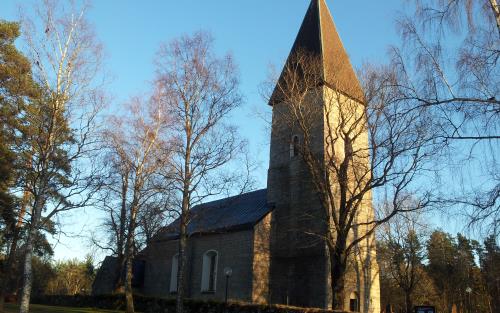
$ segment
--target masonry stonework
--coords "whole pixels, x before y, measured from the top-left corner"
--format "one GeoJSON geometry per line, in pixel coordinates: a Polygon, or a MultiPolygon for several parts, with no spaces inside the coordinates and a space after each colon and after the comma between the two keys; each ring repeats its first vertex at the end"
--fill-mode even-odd
{"type": "MultiPolygon", "coordinates": [[[[189,241],[187,252],[188,256],[186,295],[191,298],[223,301],[225,296],[225,277],[223,271],[224,267],[231,267],[233,273],[229,281],[230,292],[228,296],[231,299],[252,302],[252,290],[253,230],[191,237],[189,241]],[[214,293],[202,293],[201,288],[201,282],[203,254],[210,250],[218,251],[218,258],[214,293]]],[[[147,295],[165,297],[170,297],[175,295],[169,291],[172,269],[172,259],[177,254],[178,244],[177,240],[161,242],[156,242],[148,246],[146,254],[146,264],[143,293],[147,295]]]]}

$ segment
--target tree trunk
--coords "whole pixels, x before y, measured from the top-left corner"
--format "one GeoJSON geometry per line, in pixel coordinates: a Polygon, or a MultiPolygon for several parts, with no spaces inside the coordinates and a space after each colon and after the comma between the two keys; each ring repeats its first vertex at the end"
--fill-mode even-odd
{"type": "Polygon", "coordinates": [[[192,174],[190,165],[191,161],[190,154],[191,156],[191,133],[192,129],[189,119],[185,120],[186,142],[186,147],[184,157],[184,171],[183,182],[182,199],[180,220],[179,233],[179,264],[177,285],[176,308],[176,313],[183,313],[184,288],[185,284],[186,253],[187,241],[187,226],[189,218],[190,198],[191,174],[192,174]]]}
{"type": "Polygon", "coordinates": [[[342,244],[337,244],[330,252],[331,281],[332,297],[332,308],[335,310],[344,310],[345,296],[345,278],[347,263],[346,251],[342,248],[342,244]]]}
{"type": "Polygon", "coordinates": [[[40,196],[39,199],[36,199],[33,209],[29,231],[27,235],[25,246],[24,266],[23,277],[24,277],[22,289],[20,308],[20,313],[29,313],[29,308],[31,292],[33,276],[32,269],[32,261],[33,245],[33,241],[36,235],[39,220],[41,216],[41,212],[43,207],[43,201],[40,196]]]}
{"type": "Polygon", "coordinates": [[[407,290],[406,292],[405,290],[405,304],[406,308],[405,312],[408,313],[412,313],[412,306],[413,306],[411,298],[411,292],[407,290]]]}
{"type": "Polygon", "coordinates": [[[185,189],[183,195],[182,212],[180,217],[179,238],[179,264],[177,282],[176,310],[177,313],[183,313],[183,307],[185,279],[186,256],[187,238],[187,219],[189,199],[188,198],[188,194],[185,189]]]}
{"type": "Polygon", "coordinates": [[[24,217],[26,212],[26,207],[28,194],[25,190],[22,203],[18,216],[16,225],[14,227],[8,257],[7,255],[7,260],[2,270],[1,277],[2,275],[2,280],[0,283],[0,313],[4,313],[4,307],[5,297],[9,290],[12,280],[12,274],[14,271],[14,262],[16,257],[17,249],[19,238],[24,217]]]}
{"type": "Polygon", "coordinates": [[[133,260],[131,257],[127,257],[126,266],[126,282],[125,286],[126,308],[126,313],[134,313],[133,293],[132,286],[132,274],[133,260]]]}
{"type": "Polygon", "coordinates": [[[14,259],[17,252],[17,245],[19,237],[19,228],[15,227],[14,231],[8,257],[6,262],[2,270],[1,277],[2,275],[2,280],[0,283],[0,313],[4,313],[4,301],[10,286],[12,279],[12,273],[14,270],[14,259]]]}
{"type": "Polygon", "coordinates": [[[134,242],[135,222],[137,210],[136,201],[134,200],[132,207],[127,238],[126,247],[126,276],[125,285],[126,307],[126,313],[134,313],[133,292],[132,284],[133,266],[134,242]]]}
{"type": "Polygon", "coordinates": [[[20,313],[29,313],[29,308],[31,291],[33,274],[32,273],[32,250],[33,246],[32,241],[32,236],[28,234],[28,236],[25,248],[26,248],[24,263],[23,278],[24,276],[21,298],[20,309],[20,313]]]}
{"type": "MultiPolygon", "coordinates": [[[[179,258],[177,284],[176,308],[176,313],[182,313],[183,311],[184,288],[184,284],[185,276],[184,276],[186,264],[186,255],[187,237],[184,230],[184,234],[180,236],[179,243],[179,258]]],[[[185,225],[180,227],[185,229],[185,225]]]]}
{"type": "Polygon", "coordinates": [[[491,6],[496,22],[498,31],[500,37],[500,8],[497,2],[497,0],[489,0],[491,6]]]}
{"type": "MultiPolygon", "coordinates": [[[[122,201],[120,210],[119,231],[117,246],[117,250],[118,256],[117,262],[118,266],[116,275],[117,275],[114,287],[115,292],[119,292],[122,287],[124,283],[122,273],[126,263],[125,252],[124,254],[125,232],[126,227],[127,205],[128,179],[127,177],[124,177],[122,183],[122,195],[121,193],[122,201]]],[[[128,170],[125,175],[128,176],[128,170]]]]}

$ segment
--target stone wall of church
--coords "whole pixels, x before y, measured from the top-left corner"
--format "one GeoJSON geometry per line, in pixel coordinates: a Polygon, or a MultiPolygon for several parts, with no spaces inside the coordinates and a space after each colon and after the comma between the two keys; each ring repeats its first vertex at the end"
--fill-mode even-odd
{"type": "MultiPolygon", "coordinates": [[[[303,306],[326,307],[331,306],[331,289],[329,285],[329,266],[324,245],[319,237],[309,234],[323,234],[324,216],[311,180],[309,172],[300,156],[294,158],[291,148],[294,136],[299,136],[299,144],[303,142],[304,134],[297,130],[287,111],[287,104],[282,103],[273,105],[273,121],[271,139],[270,164],[268,175],[268,202],[275,205],[273,213],[271,244],[271,302],[303,306]]],[[[303,107],[303,122],[309,126],[310,146],[318,161],[327,155],[334,155],[342,159],[344,152],[344,141],[333,139],[334,147],[328,139],[340,138],[336,133],[341,128],[345,130],[353,126],[352,121],[362,120],[364,107],[359,103],[325,86],[316,93],[311,92],[303,107]],[[339,124],[342,120],[346,125],[339,124]]],[[[372,244],[362,242],[357,250],[346,275],[346,305],[348,309],[351,296],[356,299],[362,312],[377,312],[379,308],[379,296],[378,269],[373,238],[371,238],[372,244]]],[[[358,153],[355,158],[356,168],[350,174],[353,178],[351,186],[354,191],[356,185],[354,177],[366,177],[370,170],[368,143],[368,135],[363,122],[356,125],[358,136],[353,148],[365,153],[358,153]]],[[[358,221],[365,222],[374,219],[370,193],[365,196],[357,217],[358,221]]],[[[351,233],[350,241],[362,235],[367,231],[366,227],[357,227],[357,233],[351,233]]]]}
{"type": "Polygon", "coordinates": [[[254,228],[253,253],[253,266],[252,270],[253,274],[252,283],[252,303],[262,303],[264,304],[269,302],[270,256],[270,236],[272,213],[270,213],[259,222],[254,228]]]}
{"type": "Polygon", "coordinates": [[[149,296],[162,297],[168,297],[172,295],[170,292],[170,282],[173,256],[178,253],[178,240],[174,240],[170,241],[155,242],[150,244],[144,254],[146,263],[145,268],[144,283],[142,293],[149,296]]]}
{"type": "MultiPolygon", "coordinates": [[[[294,137],[298,136],[299,150],[304,141],[304,135],[290,119],[287,105],[283,103],[273,105],[273,119],[270,154],[270,164],[268,174],[268,202],[275,206],[271,225],[271,302],[309,307],[325,307],[329,298],[327,285],[328,273],[324,242],[321,239],[320,235],[325,233],[323,212],[307,167],[300,155],[294,155],[293,148],[294,137]]],[[[323,139],[323,105],[321,89],[309,94],[309,99],[306,100],[310,127],[308,135],[318,159],[322,158],[324,144],[323,139]]]]}
{"type": "MultiPolygon", "coordinates": [[[[370,161],[368,135],[365,124],[351,122],[361,120],[365,113],[362,104],[328,87],[324,87],[324,100],[327,107],[324,114],[330,114],[328,119],[333,124],[331,128],[325,122],[325,138],[339,130],[339,128],[355,130],[354,132],[357,136],[356,140],[352,142],[354,151],[358,151],[354,154],[354,162],[357,166],[348,174],[352,177],[351,190],[361,190],[367,182],[365,178],[358,181],[355,177],[367,177],[370,172],[370,161]],[[344,125],[340,126],[340,121],[346,121],[344,125]]],[[[375,236],[371,235],[363,241],[354,249],[348,269],[346,284],[346,300],[345,307],[349,308],[350,298],[357,297],[361,312],[371,313],[380,311],[379,269],[376,258],[375,236]]],[[[371,223],[374,219],[374,213],[371,192],[366,192],[355,220],[360,223],[371,223]]],[[[344,156],[344,144],[343,140],[338,140],[333,147],[325,147],[325,149],[331,149],[330,154],[336,154],[341,160],[344,156]]],[[[354,240],[366,234],[372,226],[361,226],[352,229],[349,240],[354,240]]]]}
{"type": "Polygon", "coordinates": [[[191,285],[190,296],[193,298],[207,300],[211,299],[215,300],[224,301],[226,281],[224,274],[224,268],[229,266],[232,270],[232,275],[229,280],[228,297],[230,299],[250,302],[252,299],[252,288],[253,230],[249,230],[222,234],[209,235],[193,238],[191,248],[191,285]],[[214,294],[204,293],[201,292],[202,263],[203,255],[207,250],[216,250],[218,253],[217,276],[216,281],[216,290],[214,294]]]}
{"type": "MultiPolygon", "coordinates": [[[[253,230],[242,231],[219,234],[212,234],[190,238],[188,249],[188,266],[186,292],[188,298],[223,301],[225,296],[226,279],[224,275],[224,267],[231,267],[232,275],[229,281],[228,295],[229,299],[252,302],[252,288],[253,230]],[[218,255],[215,292],[209,293],[201,293],[203,254],[210,250],[215,250],[218,255]]],[[[151,243],[146,254],[146,264],[144,286],[142,292],[147,296],[172,297],[175,295],[169,291],[172,268],[172,258],[177,254],[178,246],[178,240],[151,243]]]]}

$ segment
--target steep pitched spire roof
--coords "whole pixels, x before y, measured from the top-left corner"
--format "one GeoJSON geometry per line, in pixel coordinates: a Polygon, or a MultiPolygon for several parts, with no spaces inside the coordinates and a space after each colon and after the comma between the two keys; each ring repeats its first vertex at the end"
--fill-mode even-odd
{"type": "MultiPolygon", "coordinates": [[[[286,63],[290,62],[292,56],[299,51],[304,51],[320,57],[323,65],[322,79],[326,85],[359,101],[363,101],[364,94],[351,64],[347,53],[344,48],[330,12],[324,0],[312,0],[301,26],[286,63]]],[[[274,93],[269,104],[274,103],[273,99],[275,96],[274,93]]]]}

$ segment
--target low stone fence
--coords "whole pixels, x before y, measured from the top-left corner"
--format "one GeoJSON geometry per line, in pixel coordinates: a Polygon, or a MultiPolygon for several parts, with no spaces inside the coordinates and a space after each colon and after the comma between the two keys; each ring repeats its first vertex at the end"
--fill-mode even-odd
{"type": "MultiPolygon", "coordinates": [[[[223,303],[219,302],[190,300],[185,300],[185,313],[334,313],[348,313],[336,311],[276,305],[265,305],[241,303],[228,303],[227,306],[223,303]]],[[[32,303],[45,305],[75,307],[84,307],[113,310],[125,310],[125,295],[91,296],[84,295],[66,296],[49,295],[51,296],[40,296],[32,298],[32,303]]],[[[134,304],[136,312],[153,313],[175,313],[175,301],[171,299],[156,298],[134,295],[134,304]]]]}

